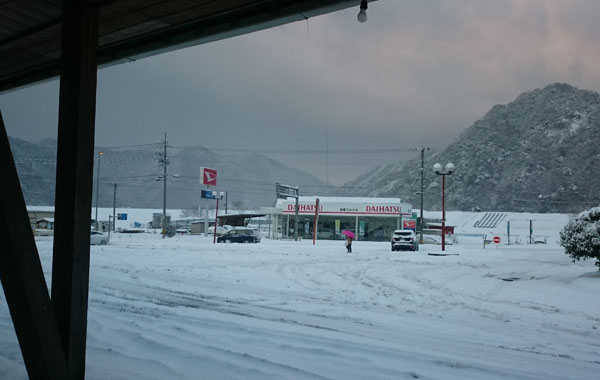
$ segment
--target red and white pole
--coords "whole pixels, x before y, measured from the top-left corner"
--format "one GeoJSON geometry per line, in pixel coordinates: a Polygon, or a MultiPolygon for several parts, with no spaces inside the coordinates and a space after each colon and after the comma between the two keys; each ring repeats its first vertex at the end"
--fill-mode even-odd
{"type": "Polygon", "coordinates": [[[318,231],[318,222],[319,202],[319,198],[317,198],[316,201],[315,209],[315,213],[313,227],[313,245],[315,245],[316,238],[318,231]]]}

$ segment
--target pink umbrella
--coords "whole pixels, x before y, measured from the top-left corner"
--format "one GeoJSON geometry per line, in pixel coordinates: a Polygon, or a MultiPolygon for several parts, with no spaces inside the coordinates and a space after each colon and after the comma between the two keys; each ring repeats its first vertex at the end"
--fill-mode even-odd
{"type": "Polygon", "coordinates": [[[355,234],[352,232],[348,230],[344,230],[343,229],[342,234],[349,237],[353,239],[355,238],[355,234]]]}

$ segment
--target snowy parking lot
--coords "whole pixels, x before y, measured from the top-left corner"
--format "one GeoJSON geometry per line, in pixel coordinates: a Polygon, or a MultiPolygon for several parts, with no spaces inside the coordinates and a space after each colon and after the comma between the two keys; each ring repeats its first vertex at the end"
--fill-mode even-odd
{"type": "MultiPolygon", "coordinates": [[[[572,263],[558,244],[482,246],[481,241],[465,239],[447,248],[448,256],[433,256],[428,253],[440,253],[440,246],[422,244],[419,252],[391,252],[389,242],[354,242],[352,255],[346,253],[342,241],[275,241],[264,238],[260,244],[212,244],[212,237],[185,235],[163,240],[157,234],[114,234],[108,246],[91,246],[87,371],[87,379],[532,379],[596,379],[600,368],[600,301],[597,297],[600,274],[591,261],[572,263]]],[[[0,292],[0,379],[23,379],[27,377],[4,296],[0,292]]],[[[46,277],[50,280],[52,237],[42,237],[37,242],[46,277]]]]}

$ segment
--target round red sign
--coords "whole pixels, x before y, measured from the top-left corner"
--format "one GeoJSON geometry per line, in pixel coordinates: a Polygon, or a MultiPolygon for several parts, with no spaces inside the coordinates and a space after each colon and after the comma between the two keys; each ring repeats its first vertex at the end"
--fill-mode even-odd
{"type": "Polygon", "coordinates": [[[493,239],[493,243],[496,244],[500,244],[501,240],[501,237],[499,236],[494,236],[493,239]]]}

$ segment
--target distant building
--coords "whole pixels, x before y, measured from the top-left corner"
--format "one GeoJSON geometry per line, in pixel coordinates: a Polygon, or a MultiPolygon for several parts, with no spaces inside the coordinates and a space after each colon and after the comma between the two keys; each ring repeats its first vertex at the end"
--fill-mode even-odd
{"type": "Polygon", "coordinates": [[[27,206],[27,208],[30,224],[32,228],[36,228],[36,222],[44,218],[54,218],[55,214],[54,210],[54,206],[27,206]]]}
{"type": "MultiPolygon", "coordinates": [[[[189,229],[190,234],[201,234],[205,233],[205,221],[203,220],[197,220],[199,221],[194,221],[190,223],[190,231],[189,229]]],[[[213,227],[214,227],[215,223],[215,221],[214,220],[210,221],[209,219],[208,224],[208,228],[213,227]]]]}
{"type": "Polygon", "coordinates": [[[35,221],[34,226],[34,230],[36,235],[41,236],[53,236],[54,232],[54,218],[43,218],[35,221]]]}
{"type": "MultiPolygon", "coordinates": [[[[162,222],[163,214],[161,213],[153,213],[152,218],[152,228],[162,228],[162,222]]],[[[169,214],[165,215],[165,226],[169,226],[171,221],[171,217],[169,214]]]]}

